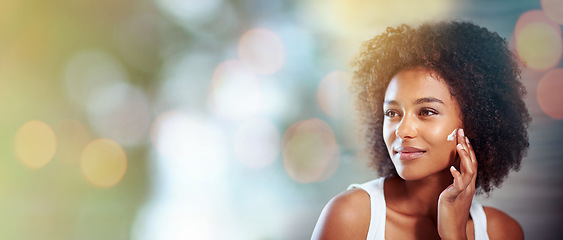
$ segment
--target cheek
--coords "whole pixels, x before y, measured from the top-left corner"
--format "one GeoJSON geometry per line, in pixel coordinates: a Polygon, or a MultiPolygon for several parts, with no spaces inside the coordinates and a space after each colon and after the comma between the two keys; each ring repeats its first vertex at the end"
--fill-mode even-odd
{"type": "Polygon", "coordinates": [[[425,135],[428,141],[434,143],[441,144],[452,143],[451,141],[447,141],[448,136],[452,133],[455,129],[461,127],[456,122],[450,121],[441,121],[439,122],[433,123],[429,125],[424,127],[425,135]]]}
{"type": "Polygon", "coordinates": [[[451,134],[453,130],[459,127],[453,124],[440,124],[431,127],[427,127],[425,137],[426,135],[426,141],[431,144],[433,149],[438,150],[434,152],[444,158],[451,159],[452,153],[455,158],[455,151],[456,141],[447,141],[447,137],[451,134]]]}

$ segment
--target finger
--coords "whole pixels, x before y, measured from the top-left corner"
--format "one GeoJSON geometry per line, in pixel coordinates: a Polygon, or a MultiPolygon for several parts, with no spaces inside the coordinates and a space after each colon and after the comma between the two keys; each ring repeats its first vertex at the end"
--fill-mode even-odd
{"type": "Polygon", "coordinates": [[[457,146],[458,143],[458,134],[459,136],[458,132],[460,128],[456,128],[455,130],[456,132],[454,136],[454,141],[457,146]]]}
{"type": "Polygon", "coordinates": [[[464,185],[463,192],[469,195],[473,195],[475,190],[476,180],[476,166],[477,165],[473,164],[477,162],[471,160],[471,157],[469,152],[462,148],[460,143],[457,148],[460,159],[460,168],[464,169],[461,172],[464,185]]]}
{"type": "Polygon", "coordinates": [[[464,149],[463,148],[462,144],[458,144],[457,149],[458,151],[458,155],[460,156],[460,167],[462,175],[466,173],[470,174],[474,173],[473,162],[471,158],[471,156],[468,150],[464,149]]]}
{"type": "MultiPolygon", "coordinates": [[[[468,140],[467,136],[466,138],[463,128],[459,130],[459,135],[458,142],[468,154],[469,159],[469,165],[463,163],[464,159],[460,159],[460,169],[462,174],[466,172],[475,172],[476,168],[473,168],[473,161],[471,154],[472,151],[470,150],[468,144],[467,146],[468,140]]],[[[461,158],[461,154],[460,153],[460,158],[461,158]]]]}
{"type": "Polygon", "coordinates": [[[472,178],[471,173],[475,172],[474,171],[471,167],[471,161],[472,163],[471,157],[469,153],[469,149],[466,142],[466,138],[465,133],[463,128],[459,128],[457,134],[457,142],[458,154],[460,158],[460,172],[464,180],[464,182],[463,180],[464,185],[468,185],[471,181],[472,178]],[[461,150],[460,148],[461,145],[461,150]],[[463,154],[466,153],[468,154],[463,154]]]}
{"type": "MultiPolygon", "coordinates": [[[[462,128],[459,128],[457,131],[456,142],[457,140],[456,147],[457,149],[461,144],[462,149],[466,149],[465,148],[463,144],[465,143],[465,137],[464,132],[462,128]]],[[[460,173],[466,172],[465,171],[464,167],[465,168],[462,163],[463,160],[460,152],[459,149],[457,151],[460,158],[460,164],[459,169],[460,167],[460,173]]]]}
{"type": "Polygon", "coordinates": [[[472,168],[472,164],[468,151],[464,150],[461,143],[457,145],[457,150],[460,157],[460,162],[461,176],[463,181],[464,189],[471,183],[474,176],[474,171],[472,168]]]}
{"type": "Polygon", "coordinates": [[[444,192],[445,193],[444,197],[451,200],[455,199],[459,196],[467,192],[468,186],[468,184],[464,184],[464,181],[460,172],[453,166],[450,166],[450,171],[454,179],[453,183],[448,186],[444,192]]]}
{"type": "Polygon", "coordinates": [[[457,137],[457,144],[462,144],[463,148],[467,150],[466,146],[465,135],[463,128],[459,128],[458,130],[457,137]]]}
{"type": "Polygon", "coordinates": [[[470,155],[472,162],[472,167],[473,171],[475,174],[473,180],[474,181],[475,181],[478,169],[478,164],[475,153],[471,144],[470,143],[469,139],[466,137],[465,136],[465,141],[469,150],[470,155]]]}
{"type": "Polygon", "coordinates": [[[460,172],[453,166],[451,166],[450,169],[450,171],[454,179],[454,184],[460,188],[462,188],[462,185],[459,183],[462,183],[462,176],[460,172]]]}
{"type": "Polygon", "coordinates": [[[450,196],[454,197],[458,195],[464,190],[464,186],[463,186],[461,173],[453,166],[450,167],[450,172],[452,175],[454,179],[453,184],[452,184],[448,187],[446,191],[450,196]]]}

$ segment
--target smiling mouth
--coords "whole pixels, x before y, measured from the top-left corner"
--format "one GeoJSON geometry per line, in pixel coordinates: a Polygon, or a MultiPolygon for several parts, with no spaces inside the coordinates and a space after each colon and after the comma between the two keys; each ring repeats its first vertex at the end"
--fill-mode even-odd
{"type": "Polygon", "coordinates": [[[427,152],[423,151],[419,151],[421,152],[397,152],[398,155],[399,153],[399,159],[404,160],[413,160],[418,158],[427,152]]]}
{"type": "Polygon", "coordinates": [[[426,151],[417,148],[407,147],[398,147],[394,152],[399,155],[399,159],[402,160],[412,160],[416,159],[420,157],[426,153],[426,151]]]}

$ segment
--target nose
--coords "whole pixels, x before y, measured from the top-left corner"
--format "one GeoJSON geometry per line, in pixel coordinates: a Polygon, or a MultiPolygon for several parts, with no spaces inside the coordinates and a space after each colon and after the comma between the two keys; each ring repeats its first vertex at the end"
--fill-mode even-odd
{"type": "Polygon", "coordinates": [[[414,118],[408,116],[404,116],[400,123],[396,126],[395,133],[396,136],[401,139],[415,138],[417,135],[417,126],[416,119],[412,119],[414,118]]]}

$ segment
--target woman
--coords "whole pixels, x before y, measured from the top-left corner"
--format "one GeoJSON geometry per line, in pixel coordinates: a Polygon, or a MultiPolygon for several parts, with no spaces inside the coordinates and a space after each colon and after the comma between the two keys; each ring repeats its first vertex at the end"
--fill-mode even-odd
{"type": "Polygon", "coordinates": [[[519,65],[504,39],[486,29],[467,22],[449,22],[434,24],[425,24],[415,29],[405,25],[395,28],[388,28],[386,32],[365,43],[354,63],[356,68],[352,88],[357,97],[356,101],[364,131],[367,152],[381,178],[359,185],[352,185],[350,189],[333,198],[325,207],[314,230],[313,239],[523,239],[523,231],[518,222],[505,213],[492,207],[484,207],[472,199],[475,193],[487,194],[495,187],[499,187],[511,169],[517,171],[528,147],[527,129],[530,118],[523,99],[525,90],[520,81],[519,65]]]}

